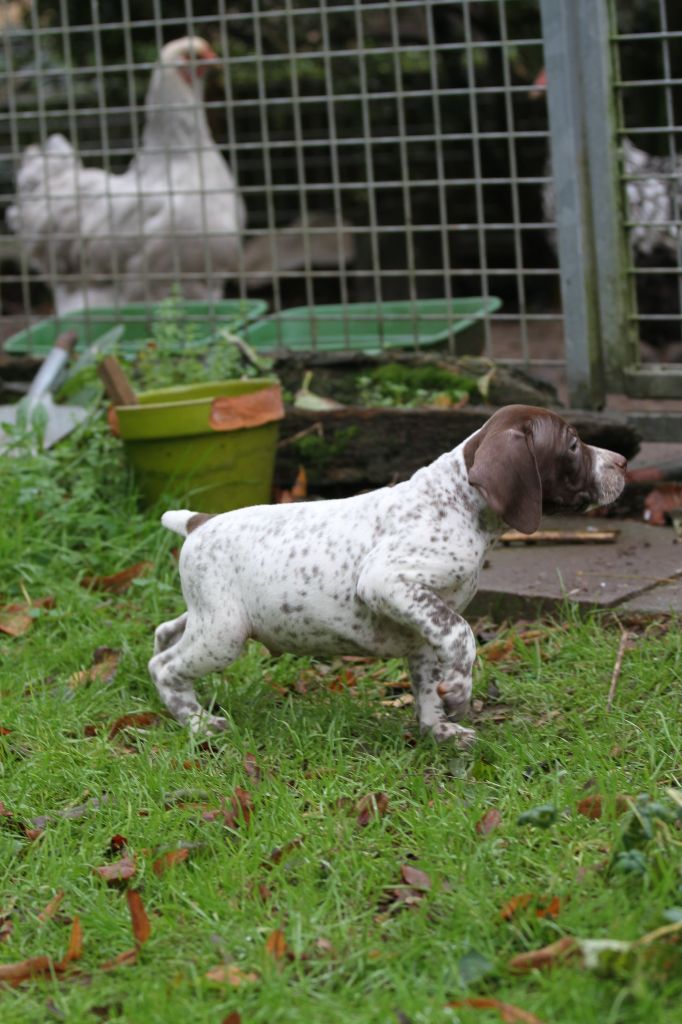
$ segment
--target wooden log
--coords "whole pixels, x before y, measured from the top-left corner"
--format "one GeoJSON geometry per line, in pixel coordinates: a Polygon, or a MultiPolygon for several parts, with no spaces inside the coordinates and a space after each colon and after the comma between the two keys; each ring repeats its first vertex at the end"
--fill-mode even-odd
{"type": "MultiPolygon", "coordinates": [[[[459,410],[443,409],[393,409],[352,407],[324,412],[289,409],[281,427],[277,466],[277,481],[280,486],[289,486],[301,464],[306,465],[312,490],[342,492],[394,483],[408,478],[417,470],[453,448],[482,426],[495,410],[485,406],[471,406],[459,410]]],[[[569,410],[561,414],[578,429],[583,440],[598,447],[609,448],[631,458],[639,448],[639,437],[623,418],[604,414],[569,410]]]]}
{"type": "Polygon", "coordinates": [[[532,534],[524,534],[515,530],[505,531],[500,537],[500,543],[505,544],[521,543],[526,544],[571,544],[614,543],[618,538],[620,531],[616,529],[604,530],[556,530],[548,529],[536,531],[532,534]]]}

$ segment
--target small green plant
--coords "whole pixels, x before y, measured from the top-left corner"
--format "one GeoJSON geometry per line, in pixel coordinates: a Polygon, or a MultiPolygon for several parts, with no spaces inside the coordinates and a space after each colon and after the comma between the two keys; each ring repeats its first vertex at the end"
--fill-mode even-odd
{"type": "Polygon", "coordinates": [[[246,357],[243,344],[226,330],[220,333],[219,340],[203,339],[203,330],[200,324],[185,319],[182,296],[175,288],[166,300],[160,303],[152,327],[152,337],[134,358],[131,367],[131,375],[135,386],[145,390],[210,380],[218,380],[258,376],[265,368],[258,360],[246,357]]]}
{"type": "Polygon", "coordinates": [[[412,367],[398,363],[389,363],[373,370],[368,374],[357,377],[358,398],[361,404],[372,407],[401,407],[405,408],[426,407],[450,407],[467,401],[469,397],[477,392],[477,380],[434,366],[412,367]]]}

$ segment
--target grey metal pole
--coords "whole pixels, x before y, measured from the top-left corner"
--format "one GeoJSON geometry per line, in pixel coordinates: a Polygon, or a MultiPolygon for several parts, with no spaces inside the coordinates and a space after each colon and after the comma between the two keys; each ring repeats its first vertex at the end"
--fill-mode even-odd
{"type": "Polygon", "coordinates": [[[541,0],[548,96],[548,104],[562,296],[565,321],[566,362],[570,400],[575,407],[600,408],[605,398],[604,342],[611,356],[626,333],[627,307],[624,283],[627,279],[618,237],[621,233],[612,106],[610,102],[608,59],[608,0],[541,0]]]}

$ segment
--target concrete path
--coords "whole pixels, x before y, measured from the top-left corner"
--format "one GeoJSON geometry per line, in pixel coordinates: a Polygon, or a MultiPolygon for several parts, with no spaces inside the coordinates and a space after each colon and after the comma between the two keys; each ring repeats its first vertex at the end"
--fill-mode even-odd
{"type": "Polygon", "coordinates": [[[540,528],[577,531],[610,529],[619,530],[617,542],[608,544],[515,544],[493,548],[482,572],[478,594],[467,611],[468,616],[489,614],[496,618],[532,615],[555,609],[568,599],[586,608],[596,606],[648,613],[682,612],[682,543],[678,542],[671,527],[654,527],[638,521],[577,517],[553,517],[543,521],[540,528]]]}

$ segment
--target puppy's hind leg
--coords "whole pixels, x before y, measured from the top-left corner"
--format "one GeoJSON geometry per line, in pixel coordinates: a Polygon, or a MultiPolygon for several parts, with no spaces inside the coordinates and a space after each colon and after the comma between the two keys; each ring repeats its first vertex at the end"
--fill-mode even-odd
{"type": "Polygon", "coordinates": [[[178,617],[160,624],[155,631],[154,640],[154,654],[157,654],[176,644],[184,632],[186,625],[188,613],[186,612],[178,617]]]}
{"type": "Polygon", "coordinates": [[[221,621],[222,629],[208,629],[205,623],[188,617],[182,634],[174,644],[154,654],[149,663],[149,671],[161,699],[181,724],[188,724],[193,733],[224,731],[228,726],[227,719],[208,713],[198,702],[193,685],[195,680],[206,673],[224,668],[238,657],[246,637],[246,631],[221,621]]]}

